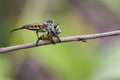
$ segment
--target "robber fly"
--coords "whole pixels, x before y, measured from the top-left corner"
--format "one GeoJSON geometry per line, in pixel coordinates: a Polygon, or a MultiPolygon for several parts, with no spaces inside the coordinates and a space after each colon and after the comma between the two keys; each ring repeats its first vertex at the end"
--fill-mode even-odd
{"type": "Polygon", "coordinates": [[[46,20],[46,21],[38,23],[31,24],[23,25],[22,27],[18,28],[15,29],[10,31],[11,32],[13,32],[18,30],[25,29],[29,30],[36,31],[36,34],[39,39],[38,31],[39,32],[47,32],[51,33],[51,31],[54,32],[54,26],[57,26],[59,24],[52,22],[54,21],[48,20],[46,20]]]}
{"type": "MultiPolygon", "coordinates": [[[[61,32],[60,28],[59,28],[58,24],[50,20],[46,20],[46,21],[40,23],[28,24],[23,26],[19,28],[17,28],[9,32],[13,32],[18,30],[25,29],[29,30],[36,31],[36,34],[38,39],[36,43],[36,46],[38,44],[39,40],[53,40],[53,37],[55,37],[59,39],[60,42],[60,40],[58,34],[62,33],[61,32]],[[47,34],[45,34],[39,37],[38,32],[47,32],[47,34]]],[[[53,42],[54,44],[54,41],[53,42]]]]}
{"type": "Polygon", "coordinates": [[[36,43],[36,47],[38,44],[39,40],[51,40],[53,44],[54,43],[55,44],[54,40],[53,39],[53,38],[57,38],[60,43],[61,41],[58,35],[61,33],[61,30],[57,24],[56,26],[54,26],[53,30],[52,30],[46,34],[44,34],[38,38],[37,42],[36,43]]]}

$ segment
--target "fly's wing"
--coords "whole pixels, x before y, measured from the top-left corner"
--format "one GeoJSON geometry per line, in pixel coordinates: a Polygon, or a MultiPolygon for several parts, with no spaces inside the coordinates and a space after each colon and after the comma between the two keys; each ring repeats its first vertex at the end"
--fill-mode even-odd
{"type": "Polygon", "coordinates": [[[43,28],[43,29],[38,30],[38,32],[47,32],[46,29],[43,28]]]}

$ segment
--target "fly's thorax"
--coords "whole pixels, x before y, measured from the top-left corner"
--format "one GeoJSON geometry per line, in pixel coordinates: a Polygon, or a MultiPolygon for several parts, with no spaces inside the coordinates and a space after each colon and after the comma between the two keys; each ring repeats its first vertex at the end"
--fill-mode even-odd
{"type": "Polygon", "coordinates": [[[47,32],[48,30],[49,34],[53,35],[57,35],[61,33],[61,29],[60,29],[58,24],[57,23],[50,20],[46,20],[44,23],[46,26],[45,30],[46,29],[47,32]]]}
{"type": "Polygon", "coordinates": [[[50,32],[53,31],[54,31],[54,25],[53,21],[49,20],[47,20],[43,23],[47,26],[45,27],[46,31],[50,32]]]}

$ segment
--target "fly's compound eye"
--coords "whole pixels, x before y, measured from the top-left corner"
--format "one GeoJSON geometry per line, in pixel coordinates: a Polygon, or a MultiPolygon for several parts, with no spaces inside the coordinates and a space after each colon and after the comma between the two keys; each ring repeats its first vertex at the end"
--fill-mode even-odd
{"type": "Polygon", "coordinates": [[[54,28],[58,28],[56,27],[60,25],[59,24],[55,22],[54,28]]]}
{"type": "Polygon", "coordinates": [[[58,26],[56,25],[53,27],[56,28],[58,26]]]}
{"type": "Polygon", "coordinates": [[[60,34],[61,33],[61,29],[57,29],[57,33],[60,34]]]}
{"type": "Polygon", "coordinates": [[[56,33],[59,34],[61,33],[61,29],[57,26],[55,30],[56,33]]]}

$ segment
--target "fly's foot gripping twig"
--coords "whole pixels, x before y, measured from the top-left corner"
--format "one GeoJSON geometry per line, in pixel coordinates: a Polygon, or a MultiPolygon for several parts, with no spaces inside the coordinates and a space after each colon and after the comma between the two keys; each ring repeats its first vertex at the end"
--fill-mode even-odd
{"type": "Polygon", "coordinates": [[[83,38],[76,38],[79,40],[83,42],[87,42],[87,39],[83,38]]]}

